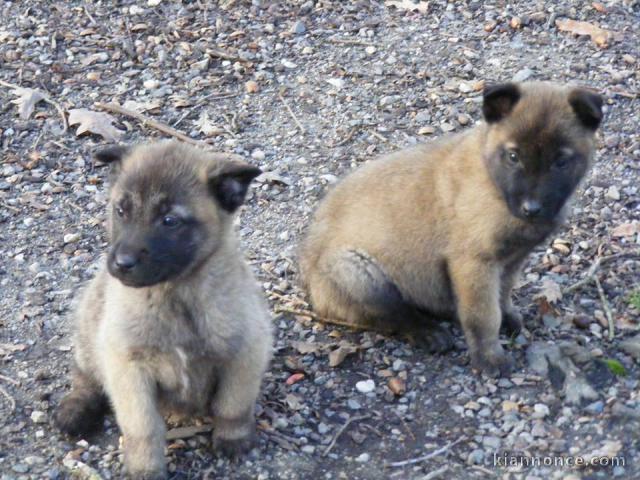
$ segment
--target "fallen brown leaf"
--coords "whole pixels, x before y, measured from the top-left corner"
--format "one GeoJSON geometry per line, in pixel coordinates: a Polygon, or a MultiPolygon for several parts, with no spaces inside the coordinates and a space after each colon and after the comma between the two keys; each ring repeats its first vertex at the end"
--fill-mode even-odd
{"type": "Polygon", "coordinates": [[[294,341],[290,343],[299,353],[303,355],[311,353],[317,353],[322,350],[326,346],[316,343],[310,343],[302,341],[294,341]]]}
{"type": "Polygon", "coordinates": [[[27,345],[23,344],[15,344],[4,343],[0,344],[0,356],[4,356],[16,352],[24,351],[27,347],[27,345]]]}
{"type": "Polygon", "coordinates": [[[208,113],[206,111],[201,114],[200,118],[196,122],[196,126],[199,132],[203,133],[206,136],[216,136],[225,133],[224,129],[214,124],[212,120],[209,117],[208,113]]]}
{"type": "Polygon", "coordinates": [[[554,303],[558,301],[562,298],[562,292],[560,287],[555,281],[550,278],[544,278],[541,285],[538,293],[535,298],[545,298],[550,304],[554,303]]]}
{"type": "Polygon", "coordinates": [[[423,14],[428,12],[429,6],[429,2],[424,1],[420,1],[417,3],[415,3],[411,0],[387,0],[386,3],[387,6],[392,6],[400,10],[417,11],[423,14]]]}
{"type": "Polygon", "coordinates": [[[341,345],[336,349],[329,353],[329,367],[336,367],[340,365],[344,361],[348,355],[355,353],[357,350],[355,346],[351,345],[345,343],[341,345]]]}
{"type": "Polygon", "coordinates": [[[586,35],[590,36],[592,40],[599,48],[607,48],[614,36],[613,32],[603,29],[596,25],[587,22],[571,20],[572,19],[561,19],[556,21],[556,26],[560,31],[564,31],[572,33],[576,35],[586,35]]]}
{"type": "Polygon", "coordinates": [[[637,233],[640,233],[640,222],[636,221],[621,224],[614,228],[611,233],[613,237],[628,237],[632,236],[637,233]]]}
{"type": "Polygon", "coordinates": [[[33,112],[37,103],[45,99],[45,95],[38,91],[30,88],[17,87],[13,89],[13,94],[19,96],[10,103],[17,104],[20,118],[25,120],[29,118],[33,112]]]}
{"type": "Polygon", "coordinates": [[[85,133],[91,133],[100,135],[110,141],[116,141],[121,137],[124,132],[116,128],[112,124],[114,118],[110,115],[106,113],[92,111],[87,109],[73,109],[69,111],[69,125],[79,124],[76,135],[81,135],[85,133]]]}

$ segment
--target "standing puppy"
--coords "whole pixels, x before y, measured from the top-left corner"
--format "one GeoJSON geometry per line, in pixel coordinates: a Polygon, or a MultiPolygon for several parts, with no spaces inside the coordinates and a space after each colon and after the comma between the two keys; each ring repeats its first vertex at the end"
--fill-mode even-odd
{"type": "Polygon", "coordinates": [[[171,411],[214,416],[214,445],[231,455],[249,448],[254,432],[254,406],[271,353],[270,319],[255,280],[242,257],[233,228],[234,213],[243,202],[250,183],[261,171],[232,155],[214,154],[174,142],[162,142],[132,149],[117,147],[98,152],[96,158],[113,164],[115,179],[111,189],[108,225],[111,248],[101,269],[85,290],[75,314],[75,372],[72,389],[57,409],[55,420],[60,429],[71,434],[82,433],[100,421],[108,399],[111,403],[124,438],[125,467],[134,479],[165,478],[165,425],[161,413],[171,411]]]}
{"type": "Polygon", "coordinates": [[[320,315],[353,323],[390,324],[396,327],[423,325],[422,336],[436,352],[451,347],[451,338],[432,317],[457,317],[463,329],[474,367],[491,375],[508,372],[513,364],[498,341],[501,324],[510,334],[519,331],[523,322],[511,303],[510,295],[516,275],[526,255],[561,223],[566,202],[590,166],[594,147],[594,134],[602,118],[601,97],[586,90],[543,83],[507,84],[489,87],[484,91],[483,114],[487,122],[460,134],[389,155],[357,170],[330,192],[317,211],[301,253],[301,270],[314,306],[320,315]]]}

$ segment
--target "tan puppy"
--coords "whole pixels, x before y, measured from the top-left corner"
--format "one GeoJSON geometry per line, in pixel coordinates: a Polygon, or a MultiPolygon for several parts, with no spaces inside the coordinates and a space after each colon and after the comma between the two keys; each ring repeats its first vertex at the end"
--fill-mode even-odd
{"type": "Polygon", "coordinates": [[[590,91],[541,83],[495,85],[484,90],[483,112],[486,122],[465,132],[392,154],[358,169],[335,188],[320,205],[301,252],[301,270],[315,309],[323,316],[350,322],[392,325],[397,328],[423,326],[423,335],[436,352],[451,347],[451,338],[433,317],[458,317],[467,340],[473,366],[492,375],[511,370],[512,362],[498,341],[501,323],[510,334],[521,329],[521,318],[512,306],[510,296],[516,274],[526,255],[562,222],[564,205],[588,169],[593,155],[594,134],[602,119],[601,98],[590,91]]]}
{"type": "Polygon", "coordinates": [[[116,177],[111,191],[108,226],[111,248],[98,274],[84,291],[75,314],[75,372],[72,392],[62,400],[54,420],[63,431],[78,435],[100,422],[107,400],[111,402],[124,437],[125,466],[132,479],[165,478],[165,425],[161,414],[170,411],[212,415],[215,419],[214,444],[226,453],[235,454],[249,448],[255,431],[254,408],[262,377],[271,356],[270,319],[258,287],[241,254],[233,227],[234,213],[243,202],[250,183],[261,171],[232,155],[212,154],[175,142],[164,142],[133,148],[116,147],[97,153],[97,160],[113,163],[116,177]]]}

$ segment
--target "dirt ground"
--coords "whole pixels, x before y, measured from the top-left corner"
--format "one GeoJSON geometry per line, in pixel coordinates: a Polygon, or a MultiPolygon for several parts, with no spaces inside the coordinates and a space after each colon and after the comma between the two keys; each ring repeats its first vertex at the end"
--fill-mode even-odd
{"type": "Polygon", "coordinates": [[[3,144],[0,171],[0,479],[120,478],[119,432],[111,415],[95,438],[73,439],[62,435],[50,424],[53,408],[68,389],[72,352],[68,316],[76,290],[91,276],[93,264],[106,247],[104,231],[107,167],[93,163],[91,151],[110,142],[134,143],[167,136],[150,124],[120,113],[101,118],[99,103],[115,102],[222,150],[240,153],[268,172],[257,180],[237,226],[247,255],[271,305],[276,334],[276,356],[266,377],[257,415],[260,439],[254,451],[232,463],[211,451],[206,419],[197,420],[201,428],[171,431],[167,454],[172,479],[291,479],[556,479],[639,478],[640,362],[640,138],[640,4],[635,1],[423,1],[408,9],[409,1],[183,1],[54,2],[26,0],[0,3],[0,138],[3,144]],[[506,346],[518,362],[513,376],[497,380],[480,377],[469,369],[466,347],[459,330],[454,352],[432,357],[404,340],[315,322],[297,281],[296,248],[317,202],[338,178],[377,155],[467,128],[479,119],[482,84],[513,79],[570,82],[595,88],[606,97],[606,118],[599,136],[598,160],[576,197],[568,224],[531,255],[515,296],[528,328],[506,346]],[[566,20],[584,21],[590,35],[575,35],[566,20]],[[61,111],[80,123],[65,131],[61,111]],[[602,465],[572,465],[596,458],[602,465]]]}

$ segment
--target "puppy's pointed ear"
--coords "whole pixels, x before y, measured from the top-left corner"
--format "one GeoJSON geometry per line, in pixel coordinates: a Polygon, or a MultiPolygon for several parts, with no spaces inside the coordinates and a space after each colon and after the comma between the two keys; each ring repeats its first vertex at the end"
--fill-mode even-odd
{"type": "Polygon", "coordinates": [[[94,152],[93,155],[95,159],[103,163],[111,165],[110,176],[112,180],[120,173],[122,159],[130,152],[130,147],[121,145],[112,145],[100,149],[94,152]]]}
{"type": "Polygon", "coordinates": [[[508,115],[519,100],[521,96],[520,90],[516,84],[512,83],[505,83],[503,84],[496,84],[485,86],[483,94],[483,103],[482,108],[483,114],[487,123],[497,123],[508,115]]]}
{"type": "Polygon", "coordinates": [[[249,186],[252,180],[262,173],[260,169],[241,160],[226,161],[217,167],[210,170],[208,176],[208,184],[210,192],[219,203],[222,208],[228,212],[233,212],[242,205],[246,196],[249,186]]]}
{"type": "Polygon", "coordinates": [[[603,116],[602,108],[603,104],[603,99],[599,94],[582,88],[576,88],[570,92],[568,100],[574,112],[582,124],[587,128],[595,131],[599,126],[602,120],[603,116]]]}

